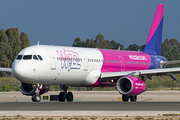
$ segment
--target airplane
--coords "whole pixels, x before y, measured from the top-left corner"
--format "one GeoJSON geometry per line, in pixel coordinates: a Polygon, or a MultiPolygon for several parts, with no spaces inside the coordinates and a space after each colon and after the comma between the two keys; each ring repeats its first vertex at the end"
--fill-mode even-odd
{"type": "Polygon", "coordinates": [[[156,75],[158,76],[169,75],[173,80],[177,80],[176,74],[180,72],[180,67],[174,68],[164,68],[169,64],[180,63],[180,60],[168,61],[165,57],[161,56],[161,48],[162,34],[164,11],[164,4],[159,4],[157,8],[146,44],[145,48],[142,52],[138,51],[115,50],[92,48],[73,47],[55,46],[39,45],[39,44],[25,48],[19,53],[13,63],[12,68],[6,68],[0,67],[0,71],[2,71],[8,74],[12,72],[14,77],[20,81],[19,86],[21,93],[28,96],[31,96],[33,102],[41,102],[41,95],[49,91],[49,85],[60,85],[60,88],[64,91],[59,93],[59,102],[73,102],[73,93],[68,91],[68,86],[79,87],[101,87],[116,86],[119,93],[122,94],[122,101],[137,101],[137,95],[143,93],[146,89],[146,81],[156,75]]]}

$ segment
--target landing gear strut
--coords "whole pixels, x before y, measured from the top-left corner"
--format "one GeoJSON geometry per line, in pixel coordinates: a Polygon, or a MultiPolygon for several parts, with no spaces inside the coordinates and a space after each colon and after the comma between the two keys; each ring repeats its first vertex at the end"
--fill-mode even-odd
{"type": "Polygon", "coordinates": [[[59,87],[64,91],[62,92],[60,92],[59,95],[59,102],[65,102],[66,99],[67,101],[68,102],[72,102],[73,100],[73,96],[72,92],[69,92],[67,93],[68,86],[64,85],[59,87]]]}
{"type": "Polygon", "coordinates": [[[136,102],[137,98],[137,95],[133,96],[122,95],[122,101],[125,102],[125,101],[128,102],[129,100],[130,97],[131,102],[136,102]]]}
{"type": "Polygon", "coordinates": [[[36,90],[35,91],[36,94],[32,96],[32,101],[35,102],[40,102],[41,100],[41,96],[39,94],[39,89],[40,85],[38,84],[36,85],[34,85],[36,90]]]}

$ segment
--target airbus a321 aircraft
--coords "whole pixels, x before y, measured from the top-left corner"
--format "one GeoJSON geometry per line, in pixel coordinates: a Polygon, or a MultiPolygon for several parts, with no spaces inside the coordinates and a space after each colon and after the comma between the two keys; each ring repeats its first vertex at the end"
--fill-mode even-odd
{"type": "Polygon", "coordinates": [[[49,85],[60,85],[60,88],[64,91],[59,93],[59,101],[63,101],[67,100],[68,102],[73,101],[73,96],[72,92],[68,92],[68,86],[81,87],[101,87],[116,86],[119,93],[122,94],[122,100],[125,101],[131,100],[132,101],[137,101],[137,96],[146,90],[146,79],[152,79],[152,76],[159,75],[169,75],[172,79],[177,80],[176,73],[180,73],[180,68],[165,68],[167,64],[180,63],[180,60],[174,61],[168,61],[165,57],[161,56],[161,49],[162,33],[164,10],[164,4],[159,4],[154,18],[148,38],[144,50],[141,52],[137,51],[113,50],[101,49],[95,48],[89,48],[69,47],[57,46],[37,45],[28,47],[22,50],[17,56],[13,63],[12,68],[0,68],[0,70],[7,73],[12,72],[14,76],[20,81],[19,86],[20,90],[22,94],[32,96],[32,102],[39,102],[41,99],[41,95],[49,91],[49,85]]]}

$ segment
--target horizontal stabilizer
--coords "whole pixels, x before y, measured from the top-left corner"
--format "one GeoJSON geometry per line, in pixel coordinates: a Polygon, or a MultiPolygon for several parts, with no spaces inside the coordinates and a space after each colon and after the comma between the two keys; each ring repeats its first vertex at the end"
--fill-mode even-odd
{"type": "Polygon", "coordinates": [[[168,61],[160,63],[161,65],[170,64],[175,64],[180,63],[180,60],[177,60],[173,61],[168,61]]]}
{"type": "Polygon", "coordinates": [[[168,64],[175,64],[180,63],[180,60],[174,60],[176,61],[171,61],[161,62],[160,65],[161,68],[165,68],[168,64]]]}

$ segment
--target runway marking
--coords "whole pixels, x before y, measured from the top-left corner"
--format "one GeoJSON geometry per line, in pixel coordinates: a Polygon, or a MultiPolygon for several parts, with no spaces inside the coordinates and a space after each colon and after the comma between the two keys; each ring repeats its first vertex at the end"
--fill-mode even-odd
{"type": "MultiPolygon", "coordinates": [[[[62,111],[0,111],[0,117],[5,116],[15,116],[19,115],[28,116],[42,116],[44,117],[49,116],[47,117],[52,116],[64,116],[68,117],[69,115],[69,117],[76,116],[101,116],[105,117],[112,116],[117,117],[119,116],[124,117],[128,115],[129,116],[125,118],[127,119],[131,116],[145,116],[143,117],[148,116],[148,117],[151,116],[157,116],[161,117],[164,116],[164,112],[168,113],[168,111],[68,111],[64,110],[62,111]]],[[[171,111],[174,115],[179,115],[180,111],[171,111]]],[[[177,116],[173,116],[175,117],[177,116]]]]}
{"type": "Polygon", "coordinates": [[[142,102],[145,102],[151,100],[153,100],[153,98],[149,98],[144,100],[140,101],[142,102]]]}
{"type": "Polygon", "coordinates": [[[83,101],[85,99],[75,99],[72,101],[83,101]]]}

